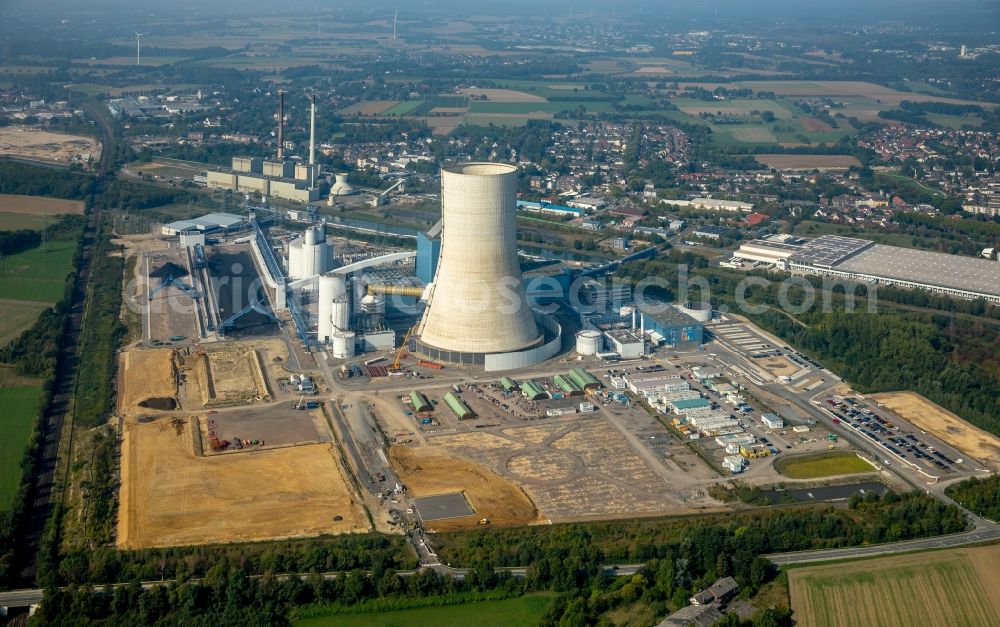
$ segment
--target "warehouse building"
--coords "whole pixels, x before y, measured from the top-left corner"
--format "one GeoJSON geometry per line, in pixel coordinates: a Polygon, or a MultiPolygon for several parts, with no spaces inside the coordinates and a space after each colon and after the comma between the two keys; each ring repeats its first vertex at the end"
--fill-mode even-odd
{"type": "Polygon", "coordinates": [[[177,221],[166,224],[161,227],[162,235],[174,236],[184,232],[196,231],[203,233],[209,233],[228,230],[242,225],[244,221],[242,216],[228,213],[211,213],[200,217],[177,221]]]}
{"type": "Polygon", "coordinates": [[[914,289],[921,289],[948,296],[971,299],[981,299],[1000,304],[1000,265],[987,259],[876,244],[870,241],[840,236],[826,235],[808,241],[765,239],[745,243],[733,254],[733,262],[747,261],[774,263],[776,267],[798,274],[824,275],[851,281],[914,289]]]}

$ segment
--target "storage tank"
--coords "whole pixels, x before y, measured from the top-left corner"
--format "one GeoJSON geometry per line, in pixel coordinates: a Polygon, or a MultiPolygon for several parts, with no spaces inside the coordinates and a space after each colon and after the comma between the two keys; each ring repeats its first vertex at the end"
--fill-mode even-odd
{"type": "Polygon", "coordinates": [[[704,302],[696,302],[688,301],[678,307],[680,311],[700,322],[709,322],[712,318],[712,308],[710,303],[704,302]]]}
{"type": "Polygon", "coordinates": [[[362,313],[371,315],[376,314],[381,314],[385,312],[385,297],[379,294],[374,295],[368,294],[361,299],[361,309],[362,313]]]}
{"type": "Polygon", "coordinates": [[[584,330],[577,333],[576,338],[576,352],[581,355],[596,355],[601,350],[601,332],[594,330],[584,330]]]}
{"type": "Polygon", "coordinates": [[[335,275],[320,275],[318,282],[318,316],[317,339],[321,342],[329,342],[335,331],[333,320],[335,301],[343,298],[346,291],[346,284],[343,277],[335,275]]]}
{"type": "Polygon", "coordinates": [[[346,296],[342,296],[332,301],[332,326],[334,330],[346,331],[349,329],[350,315],[350,304],[349,300],[346,296]]]}
{"type": "Polygon", "coordinates": [[[524,350],[539,344],[543,339],[527,300],[517,253],[516,218],[517,167],[507,164],[476,162],[444,167],[441,172],[442,231],[440,257],[429,302],[419,327],[420,342],[431,347],[453,352],[494,353],[524,350]]]}
{"type": "Polygon", "coordinates": [[[348,331],[339,331],[334,333],[332,341],[332,357],[339,359],[345,359],[352,358],[355,353],[355,333],[348,331]]]}

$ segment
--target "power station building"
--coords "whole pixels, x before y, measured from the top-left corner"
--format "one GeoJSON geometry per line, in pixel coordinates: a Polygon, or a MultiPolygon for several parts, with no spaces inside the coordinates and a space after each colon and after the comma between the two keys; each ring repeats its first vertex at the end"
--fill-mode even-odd
{"type": "MultiPolygon", "coordinates": [[[[442,214],[439,257],[423,316],[416,329],[415,350],[434,359],[448,362],[481,365],[488,371],[523,367],[549,359],[559,351],[561,344],[561,327],[552,319],[533,311],[529,305],[518,259],[516,239],[516,200],[517,168],[506,164],[477,162],[442,168],[441,187],[442,214]]],[[[431,246],[429,236],[424,246],[431,246]]]]}
{"type": "Polygon", "coordinates": [[[324,225],[322,223],[306,229],[304,235],[290,242],[288,250],[288,277],[292,279],[306,279],[326,272],[332,269],[333,255],[332,247],[326,240],[324,225]]]}

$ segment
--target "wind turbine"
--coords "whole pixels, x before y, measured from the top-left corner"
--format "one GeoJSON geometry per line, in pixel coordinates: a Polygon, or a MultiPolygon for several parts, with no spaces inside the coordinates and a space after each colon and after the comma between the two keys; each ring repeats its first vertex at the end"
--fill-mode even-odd
{"type": "Polygon", "coordinates": [[[398,10],[394,13],[393,22],[393,37],[392,37],[394,41],[396,40],[398,17],[398,10]]]}
{"type": "Polygon", "coordinates": [[[140,65],[140,38],[146,34],[140,33],[134,31],[136,36],[137,53],[136,56],[136,65],[140,65]]]}

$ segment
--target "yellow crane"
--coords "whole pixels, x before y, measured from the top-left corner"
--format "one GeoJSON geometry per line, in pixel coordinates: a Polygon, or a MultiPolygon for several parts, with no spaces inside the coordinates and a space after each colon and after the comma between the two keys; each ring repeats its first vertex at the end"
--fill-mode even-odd
{"type": "Polygon", "coordinates": [[[413,331],[417,325],[415,325],[409,329],[405,335],[403,340],[397,352],[395,360],[392,366],[388,368],[388,372],[396,372],[400,371],[400,362],[403,354],[407,346],[408,340],[413,331]]]}

